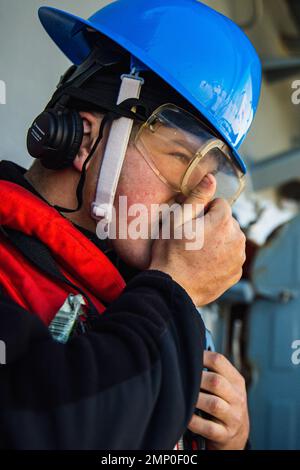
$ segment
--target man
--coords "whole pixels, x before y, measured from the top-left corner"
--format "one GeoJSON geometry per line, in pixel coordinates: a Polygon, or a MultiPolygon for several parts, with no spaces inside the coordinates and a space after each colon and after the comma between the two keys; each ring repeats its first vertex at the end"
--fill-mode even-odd
{"type": "MultiPolygon", "coordinates": [[[[40,8],[40,19],[49,34],[75,65],[66,73],[46,109],[34,122],[28,133],[28,151],[37,159],[28,172],[8,162],[0,164],[1,228],[1,338],[6,344],[7,364],[0,369],[1,425],[1,444],[2,448],[37,449],[173,449],[188,427],[195,444],[198,435],[204,438],[208,449],[244,449],[248,437],[249,427],[244,380],[232,365],[221,355],[206,350],[205,329],[196,308],[212,302],[240,279],[245,258],[245,238],[232,215],[230,206],[242,189],[245,166],[236,152],[251,124],[258,100],[260,84],[260,66],[255,52],[244,34],[230,21],[198,2],[191,0],[119,0],[99,11],[88,22],[51,8],[40,8]],[[129,210],[137,203],[149,213],[154,204],[171,206],[174,202],[192,208],[191,217],[173,215],[171,237],[142,237],[130,236],[135,214],[129,210]],[[198,241],[200,224],[203,229],[202,249],[187,249],[188,243],[198,241]],[[183,229],[181,238],[174,236],[177,228],[192,228],[192,240],[183,229]],[[122,198],[126,198],[129,214],[122,214],[122,198]],[[114,236],[113,211],[118,221],[114,236]]],[[[162,230],[164,220],[157,215],[162,230]]],[[[147,228],[154,222],[149,217],[147,228]]]]}

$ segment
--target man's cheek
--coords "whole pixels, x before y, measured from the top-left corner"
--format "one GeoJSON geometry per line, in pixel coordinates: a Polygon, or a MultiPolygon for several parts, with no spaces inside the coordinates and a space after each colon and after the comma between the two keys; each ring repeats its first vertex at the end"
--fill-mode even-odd
{"type": "Polygon", "coordinates": [[[136,268],[140,270],[144,270],[148,268],[151,262],[151,241],[147,240],[130,240],[113,240],[112,245],[113,249],[117,252],[121,259],[127,264],[136,268]]]}

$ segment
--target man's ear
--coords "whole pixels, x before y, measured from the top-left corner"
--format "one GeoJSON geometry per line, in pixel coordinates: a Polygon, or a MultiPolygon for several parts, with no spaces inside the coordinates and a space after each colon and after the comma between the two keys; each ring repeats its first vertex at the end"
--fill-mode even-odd
{"type": "Polygon", "coordinates": [[[98,136],[100,123],[101,121],[100,114],[89,112],[83,112],[83,111],[79,113],[83,121],[84,134],[82,142],[78,153],[74,160],[73,165],[75,169],[79,172],[81,172],[85,161],[89,155],[92,148],[98,136]]]}

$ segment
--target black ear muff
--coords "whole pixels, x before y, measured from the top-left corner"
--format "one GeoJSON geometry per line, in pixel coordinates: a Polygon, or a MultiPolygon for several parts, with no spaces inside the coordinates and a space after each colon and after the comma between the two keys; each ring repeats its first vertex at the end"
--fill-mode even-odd
{"type": "Polygon", "coordinates": [[[30,155],[35,158],[40,159],[44,167],[51,169],[62,169],[71,165],[79,150],[84,135],[82,118],[76,110],[65,109],[61,111],[49,109],[38,116],[30,128],[27,135],[27,148],[30,155]]]}

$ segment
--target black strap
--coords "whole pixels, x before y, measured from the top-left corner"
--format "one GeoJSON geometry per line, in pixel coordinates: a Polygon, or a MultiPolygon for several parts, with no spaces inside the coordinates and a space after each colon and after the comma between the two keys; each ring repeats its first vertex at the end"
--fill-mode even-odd
{"type": "Polygon", "coordinates": [[[104,38],[101,47],[95,47],[84,62],[78,66],[71,66],[61,78],[56,91],[47,105],[46,109],[52,108],[59,100],[63,93],[65,88],[73,85],[80,88],[85,82],[103,69],[104,69],[117,64],[121,61],[124,54],[120,52],[121,50],[118,46],[116,47],[107,43],[104,38]],[[105,41],[107,44],[103,45],[105,41]]]}
{"type": "Polygon", "coordinates": [[[75,98],[89,104],[98,106],[100,109],[114,113],[118,117],[126,117],[134,120],[138,120],[143,122],[147,120],[150,116],[149,108],[147,104],[141,100],[136,98],[130,98],[125,100],[119,104],[114,104],[108,99],[95,93],[71,86],[61,90],[61,97],[65,96],[75,98]],[[136,112],[132,112],[131,108],[136,107],[136,112]]]}
{"type": "Polygon", "coordinates": [[[25,257],[25,258],[42,271],[51,277],[67,285],[82,295],[87,301],[89,305],[89,315],[99,315],[97,310],[87,294],[83,292],[81,288],[70,282],[64,275],[59,268],[48,247],[36,238],[15,230],[2,226],[1,231],[13,244],[25,257]]]}

